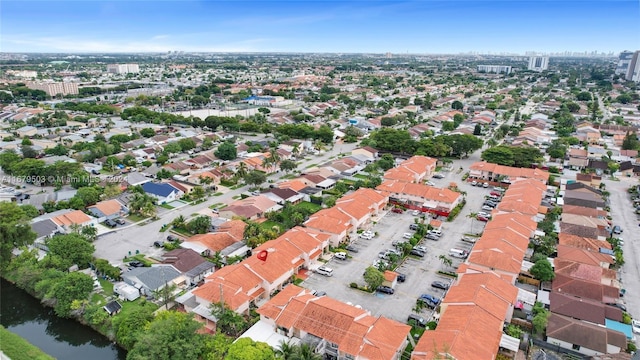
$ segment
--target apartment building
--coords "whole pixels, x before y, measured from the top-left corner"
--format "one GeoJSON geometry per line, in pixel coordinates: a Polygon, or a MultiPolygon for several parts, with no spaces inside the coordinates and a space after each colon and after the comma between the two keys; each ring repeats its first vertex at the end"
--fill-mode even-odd
{"type": "Polygon", "coordinates": [[[139,73],[139,65],[137,64],[108,64],[107,67],[107,72],[113,74],[139,73]]]}
{"type": "Polygon", "coordinates": [[[478,72],[491,73],[501,74],[502,73],[507,74],[511,73],[512,68],[511,66],[495,65],[479,65],[478,64],[477,69],[478,72]]]}
{"type": "Polygon", "coordinates": [[[528,69],[528,70],[541,72],[547,70],[548,68],[549,61],[549,57],[539,56],[533,56],[529,58],[528,69]]]}
{"type": "Polygon", "coordinates": [[[66,95],[74,95],[79,93],[78,87],[78,83],[64,82],[35,82],[31,81],[26,84],[28,88],[38,90],[42,90],[48,95],[53,97],[59,95],[65,96],[66,95]]]}

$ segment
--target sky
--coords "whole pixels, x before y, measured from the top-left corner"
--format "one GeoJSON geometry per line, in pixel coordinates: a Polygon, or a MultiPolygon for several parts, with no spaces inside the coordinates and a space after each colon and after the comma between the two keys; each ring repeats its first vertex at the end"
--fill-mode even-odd
{"type": "Polygon", "coordinates": [[[344,0],[231,1],[159,0],[119,0],[111,1],[85,0],[65,1],[1,0],[0,5],[0,52],[37,52],[114,53],[182,51],[191,52],[296,52],[430,54],[475,52],[484,53],[506,53],[584,51],[615,52],[640,49],[640,0],[539,0],[531,1],[509,0],[447,0],[388,1],[344,0]]]}

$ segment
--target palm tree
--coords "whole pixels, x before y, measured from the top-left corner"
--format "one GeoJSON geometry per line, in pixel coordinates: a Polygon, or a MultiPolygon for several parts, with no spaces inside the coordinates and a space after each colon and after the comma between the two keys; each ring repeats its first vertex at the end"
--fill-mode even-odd
{"type": "Polygon", "coordinates": [[[281,158],[277,151],[277,148],[272,148],[269,153],[269,158],[271,165],[275,167],[280,162],[281,158]]]}
{"type": "Polygon", "coordinates": [[[236,170],[236,175],[240,178],[244,178],[248,171],[248,168],[245,162],[240,162],[236,170]]]}
{"type": "Polygon", "coordinates": [[[285,342],[287,341],[282,340],[278,348],[275,352],[276,358],[286,360],[295,360],[296,358],[295,354],[296,350],[296,345],[291,345],[290,342],[285,342]]]}
{"type": "Polygon", "coordinates": [[[475,222],[474,220],[477,218],[478,214],[475,212],[470,212],[466,217],[471,219],[471,233],[473,233],[473,226],[475,222]]]}
{"type": "Polygon", "coordinates": [[[448,257],[444,255],[440,255],[438,258],[443,264],[444,265],[450,267],[452,266],[452,260],[448,257]]]}
{"type": "Polygon", "coordinates": [[[292,152],[294,157],[297,158],[299,156],[300,144],[300,143],[295,142],[292,146],[292,152]]]}
{"type": "Polygon", "coordinates": [[[320,140],[319,139],[315,141],[313,147],[314,145],[314,149],[320,152],[326,148],[325,144],[320,140]]]}
{"type": "Polygon", "coordinates": [[[175,228],[184,228],[186,221],[185,217],[182,215],[180,215],[174,219],[171,223],[175,228]]]}
{"type": "Polygon", "coordinates": [[[298,346],[297,347],[294,359],[299,360],[322,360],[322,356],[319,354],[315,353],[313,349],[307,344],[302,344],[298,346]]]}

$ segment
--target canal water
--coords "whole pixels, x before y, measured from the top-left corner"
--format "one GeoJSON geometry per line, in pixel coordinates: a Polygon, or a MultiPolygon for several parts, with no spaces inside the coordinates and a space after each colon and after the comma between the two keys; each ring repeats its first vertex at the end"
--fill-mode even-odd
{"type": "Polygon", "coordinates": [[[12,332],[19,335],[48,354],[60,360],[124,360],[127,353],[96,331],[73,320],[57,317],[52,309],[41,305],[39,301],[7,281],[1,278],[0,287],[0,324],[12,332]]]}

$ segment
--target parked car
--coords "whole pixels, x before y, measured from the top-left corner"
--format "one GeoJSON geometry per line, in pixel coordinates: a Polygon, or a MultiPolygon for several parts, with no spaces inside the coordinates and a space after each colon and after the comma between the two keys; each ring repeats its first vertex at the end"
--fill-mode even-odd
{"type": "Polygon", "coordinates": [[[403,212],[405,211],[400,208],[394,208],[391,210],[393,213],[397,213],[400,214],[405,213],[403,212]]]}
{"type": "Polygon", "coordinates": [[[135,260],[130,262],[129,261],[129,265],[135,267],[144,267],[144,264],[142,262],[135,260]]]}
{"type": "Polygon", "coordinates": [[[421,211],[417,210],[413,210],[412,213],[413,216],[419,216],[421,213],[421,211]]]}
{"type": "Polygon", "coordinates": [[[607,305],[619,308],[621,310],[624,312],[628,311],[627,310],[626,306],[624,304],[620,303],[606,303],[606,305],[607,305]]]}
{"type": "Polygon", "coordinates": [[[613,228],[613,234],[621,234],[623,231],[619,225],[615,225],[613,228]]]}
{"type": "Polygon", "coordinates": [[[371,240],[373,237],[373,235],[369,234],[362,233],[359,237],[366,240],[371,240]]]}
{"type": "Polygon", "coordinates": [[[387,262],[383,260],[377,259],[372,264],[373,267],[378,268],[381,266],[385,267],[385,268],[389,266],[388,262],[387,262]]]}
{"type": "Polygon", "coordinates": [[[486,182],[482,184],[483,188],[488,188],[489,186],[490,185],[486,182]]]}
{"type": "Polygon", "coordinates": [[[492,211],[494,208],[488,205],[483,205],[481,209],[485,211],[492,211]]]}
{"type": "Polygon", "coordinates": [[[392,245],[396,247],[400,247],[404,245],[405,243],[405,241],[403,240],[393,240],[392,243],[392,245]]]}
{"type": "Polygon", "coordinates": [[[386,259],[388,256],[388,255],[387,251],[381,251],[380,253],[379,251],[378,258],[382,259],[386,259]]]}
{"type": "Polygon", "coordinates": [[[212,213],[217,214],[219,214],[219,210],[217,208],[213,208],[212,211],[212,213]]]}
{"type": "Polygon", "coordinates": [[[164,243],[161,241],[155,241],[153,244],[154,246],[160,248],[158,247],[162,247],[164,243]]]}
{"type": "Polygon", "coordinates": [[[111,219],[108,219],[103,223],[107,226],[113,228],[117,226],[116,222],[115,221],[111,219]]]}
{"type": "Polygon", "coordinates": [[[394,294],[394,289],[388,286],[378,286],[377,291],[380,292],[388,294],[394,294]]]}
{"type": "Polygon", "coordinates": [[[427,239],[437,241],[441,238],[440,237],[434,234],[428,234],[424,237],[427,239]]]}
{"type": "Polygon", "coordinates": [[[428,232],[428,234],[430,234],[435,235],[439,237],[443,234],[441,230],[437,229],[433,229],[428,232]]]}
{"type": "Polygon", "coordinates": [[[330,268],[325,266],[320,266],[320,267],[316,269],[316,271],[317,273],[325,276],[330,277],[333,275],[333,269],[330,268]]]}
{"type": "Polygon", "coordinates": [[[480,216],[484,217],[491,218],[491,214],[486,212],[481,211],[480,213],[479,211],[477,215],[480,216]]]}
{"type": "Polygon", "coordinates": [[[634,320],[636,319],[632,320],[632,329],[633,333],[640,334],[640,320],[634,320]]]}
{"type": "Polygon", "coordinates": [[[477,238],[471,237],[464,237],[461,239],[464,243],[465,242],[473,244],[477,242],[477,238]]]}
{"type": "Polygon", "coordinates": [[[337,252],[334,254],[335,258],[342,260],[346,260],[347,258],[347,253],[345,252],[337,252]]]}
{"type": "Polygon", "coordinates": [[[448,284],[444,282],[439,281],[435,281],[431,283],[431,285],[432,287],[444,290],[446,290],[449,288],[449,284],[448,284]]]}
{"type": "Polygon", "coordinates": [[[419,228],[418,224],[414,223],[410,224],[409,228],[410,230],[414,230],[414,231],[418,229],[419,228]]]}
{"type": "Polygon", "coordinates": [[[426,253],[427,251],[427,250],[426,246],[420,245],[416,246],[413,249],[426,253]]]}
{"type": "Polygon", "coordinates": [[[502,196],[502,192],[500,192],[493,190],[495,191],[491,191],[490,194],[492,196],[500,197],[502,196]]]}
{"type": "Polygon", "coordinates": [[[443,174],[437,173],[433,175],[433,178],[440,179],[444,178],[445,176],[443,174]]]}
{"type": "Polygon", "coordinates": [[[473,181],[469,184],[472,186],[475,186],[479,183],[477,181],[473,181]]]}
{"type": "Polygon", "coordinates": [[[397,281],[402,283],[406,281],[406,275],[402,273],[396,273],[398,274],[397,277],[397,281]]]}
{"type": "Polygon", "coordinates": [[[405,239],[411,239],[413,236],[413,234],[411,233],[404,233],[402,237],[405,239]]]}
{"type": "Polygon", "coordinates": [[[506,191],[504,188],[500,187],[494,187],[493,189],[494,191],[502,193],[506,191]]]}
{"type": "Polygon", "coordinates": [[[421,316],[414,314],[409,314],[407,322],[410,324],[414,323],[416,326],[425,327],[426,327],[426,320],[421,316]]]}
{"type": "Polygon", "coordinates": [[[126,223],[126,221],[124,219],[120,218],[119,218],[115,220],[116,223],[120,225],[125,225],[126,223]]]}
{"type": "Polygon", "coordinates": [[[178,241],[180,239],[176,236],[172,235],[168,235],[167,237],[167,241],[174,242],[174,241],[178,241]]]}
{"type": "Polygon", "coordinates": [[[388,254],[394,254],[398,256],[402,256],[402,252],[396,249],[388,249],[386,250],[388,254]]]}
{"type": "Polygon", "coordinates": [[[347,250],[354,253],[358,253],[360,251],[357,248],[351,245],[348,245],[344,248],[347,250]]]}
{"type": "Polygon", "coordinates": [[[428,186],[436,186],[436,184],[430,181],[427,181],[426,184],[428,186]]]}
{"type": "Polygon", "coordinates": [[[425,252],[420,251],[415,249],[413,249],[410,251],[410,255],[418,256],[419,257],[423,257],[425,256],[425,252]]]}
{"type": "Polygon", "coordinates": [[[440,303],[440,299],[437,297],[433,295],[429,294],[421,294],[419,299],[426,301],[432,302],[432,303],[436,304],[436,305],[440,303]]]}

